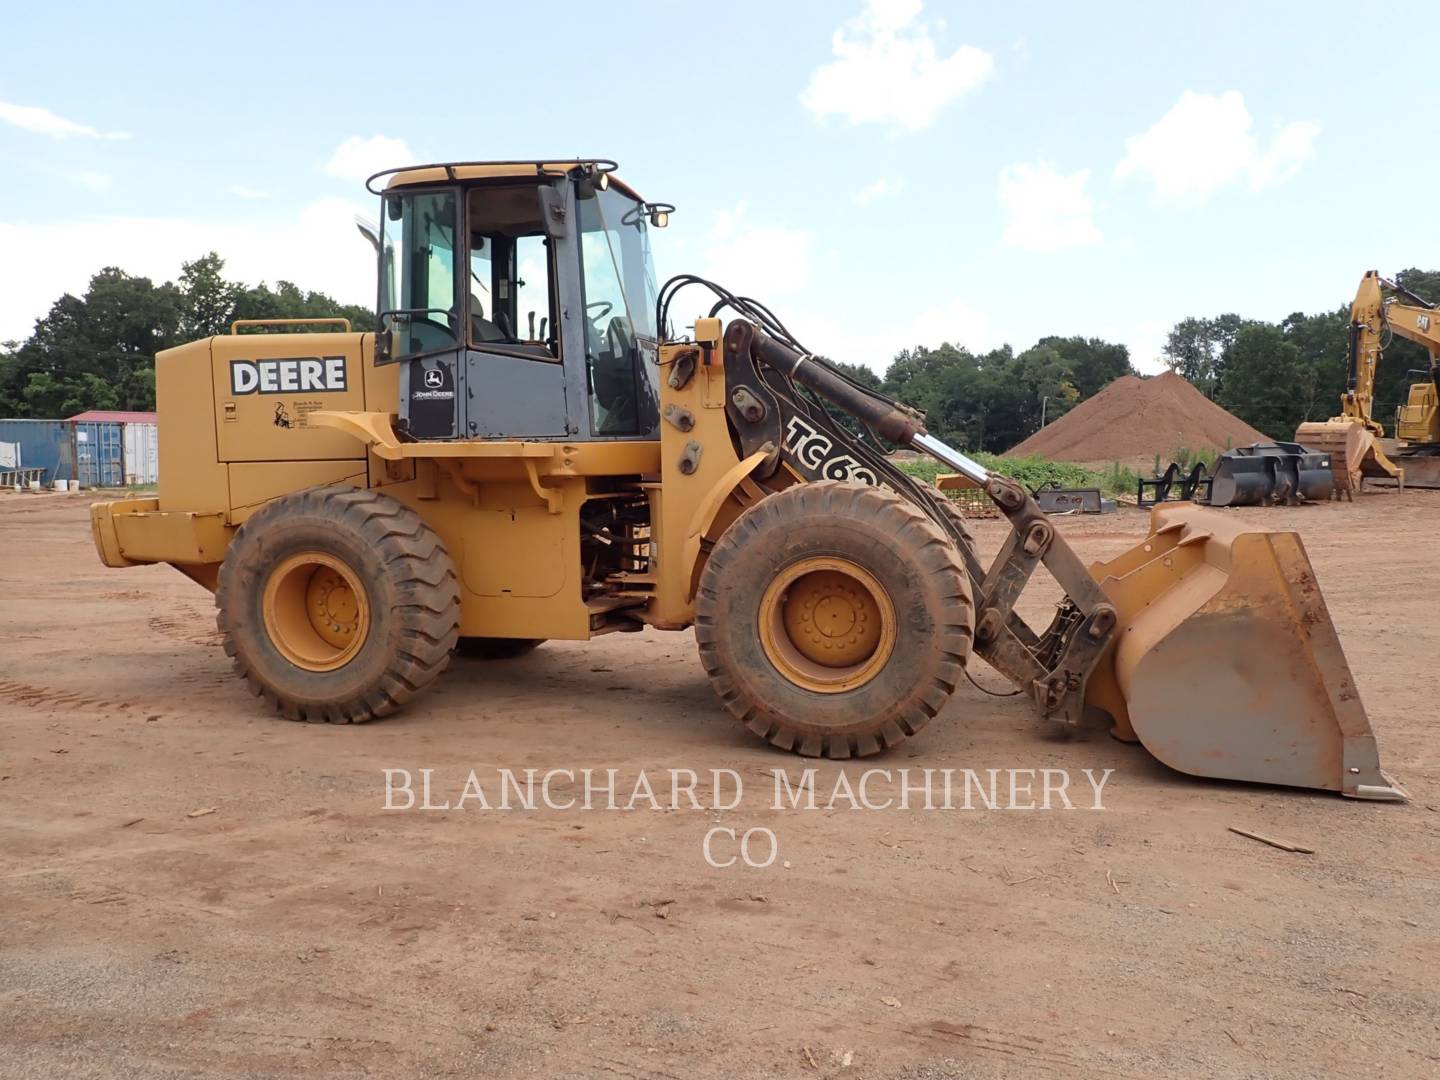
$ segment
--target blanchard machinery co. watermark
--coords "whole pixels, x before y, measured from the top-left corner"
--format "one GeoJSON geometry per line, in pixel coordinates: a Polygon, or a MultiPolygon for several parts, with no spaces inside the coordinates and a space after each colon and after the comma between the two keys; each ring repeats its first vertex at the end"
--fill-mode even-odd
{"type": "MultiPolygon", "coordinates": [[[[955,769],[868,768],[854,776],[841,768],[826,776],[817,767],[797,771],[776,767],[768,769],[768,780],[748,786],[741,772],[726,767],[701,773],[690,769],[642,770],[628,774],[617,768],[496,769],[438,776],[434,768],[383,768],[385,811],[456,812],[691,811],[729,812],[760,799],[774,811],[1104,811],[1104,790],[1114,770],[1078,769],[1079,776],[1059,768],[955,769]]],[[[725,868],[740,862],[758,869],[774,864],[779,843],[772,829],[758,826],[741,831],[717,825],[704,834],[701,854],[712,867],[725,868]],[[737,854],[717,855],[715,848],[722,841],[738,845],[737,854]]]]}

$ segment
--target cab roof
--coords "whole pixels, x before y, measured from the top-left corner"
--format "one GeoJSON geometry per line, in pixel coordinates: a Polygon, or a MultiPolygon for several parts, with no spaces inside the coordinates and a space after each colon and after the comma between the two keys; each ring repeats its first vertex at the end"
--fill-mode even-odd
{"type": "Polygon", "coordinates": [[[366,182],[367,189],[376,194],[399,188],[429,184],[471,180],[565,175],[578,167],[592,166],[608,175],[610,184],[637,201],[643,201],[638,193],[615,174],[618,164],[610,159],[546,159],[503,161],[470,161],[407,166],[383,171],[372,176],[366,182]],[[384,185],[378,188],[375,183],[382,180],[384,185]]]}

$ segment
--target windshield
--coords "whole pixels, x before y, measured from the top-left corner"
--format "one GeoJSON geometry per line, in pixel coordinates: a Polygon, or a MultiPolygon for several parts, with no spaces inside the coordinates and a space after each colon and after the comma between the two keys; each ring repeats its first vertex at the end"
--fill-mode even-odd
{"type": "Polygon", "coordinates": [[[586,270],[587,304],[602,299],[596,289],[603,289],[606,298],[614,304],[617,314],[625,314],[636,336],[655,339],[654,316],[656,289],[646,214],[642,204],[612,188],[587,196],[582,193],[579,202],[582,254],[586,270]],[[592,271],[595,288],[591,288],[592,271]]]}
{"type": "Polygon", "coordinates": [[[577,192],[585,319],[585,346],[591,392],[592,431],[601,435],[637,434],[650,418],[647,373],[642,370],[645,355],[654,348],[656,336],[654,324],[655,288],[644,205],[610,188],[600,192],[585,184],[577,192]]]}

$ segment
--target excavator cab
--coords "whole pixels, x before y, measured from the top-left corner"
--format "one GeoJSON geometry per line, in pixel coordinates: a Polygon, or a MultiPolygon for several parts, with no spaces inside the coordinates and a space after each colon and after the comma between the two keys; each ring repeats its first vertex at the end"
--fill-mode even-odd
{"type": "Polygon", "coordinates": [[[491,439],[542,438],[655,440],[659,421],[654,315],[656,292],[648,229],[666,224],[670,207],[646,203],[615,177],[610,162],[582,166],[537,164],[529,176],[493,163],[411,168],[373,178],[389,177],[382,198],[379,305],[381,328],[379,363],[402,363],[400,430],[422,439],[491,439]]]}

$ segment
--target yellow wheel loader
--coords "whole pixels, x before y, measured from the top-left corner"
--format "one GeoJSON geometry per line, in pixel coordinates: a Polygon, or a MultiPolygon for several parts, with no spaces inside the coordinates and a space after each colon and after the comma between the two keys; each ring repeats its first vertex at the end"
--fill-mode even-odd
{"type": "Polygon", "coordinates": [[[1341,397],[1341,414],[1326,421],[1301,423],[1296,432],[1296,441],[1329,456],[1338,494],[1352,496],[1368,477],[1394,479],[1398,486],[1440,488],[1440,369],[1440,313],[1436,306],[1371,270],[1364,275],[1352,304],[1347,352],[1347,382],[1341,397]],[[1429,354],[1429,370],[1410,373],[1424,377],[1409,387],[1407,403],[1396,408],[1396,451],[1392,458],[1378,445],[1385,428],[1371,416],[1376,371],[1389,340],[1396,334],[1424,346],[1429,354]]]}
{"type": "Polygon", "coordinates": [[[94,540],[107,566],[167,562],[214,592],[226,650],[253,691],[289,719],[349,723],[383,717],[410,701],[460,653],[512,655],[547,639],[584,640],[610,632],[693,627],[702,663],[725,708],[763,740],[801,754],[843,758],[876,753],[918,732],[945,707],[977,654],[1022,690],[1039,716],[1073,728],[1091,707],[1110,713],[1116,732],[1180,771],[1395,799],[1404,796],[1380,769],[1374,739],[1304,551],[1295,534],[1259,532],[1187,505],[1156,508],[1150,537],[1123,557],[1088,570],[1028,493],[926,433],[923,417],[856,383],[806,349],[764,305],[688,274],[655,288],[649,240],[674,207],[643,201],[604,160],[446,163],[383,172],[367,185],[380,198],[378,331],[253,325],[161,353],[156,363],[161,463],[160,494],[95,505],[94,540]],[[987,569],[953,505],[891,464],[886,444],[930,453],[988,493],[1013,529],[987,569]],[[1067,593],[1048,626],[1035,630],[1014,612],[1016,599],[1042,564],[1067,593]],[[668,310],[678,290],[709,288],[715,305],[684,337],[672,332],[668,310]]]}

